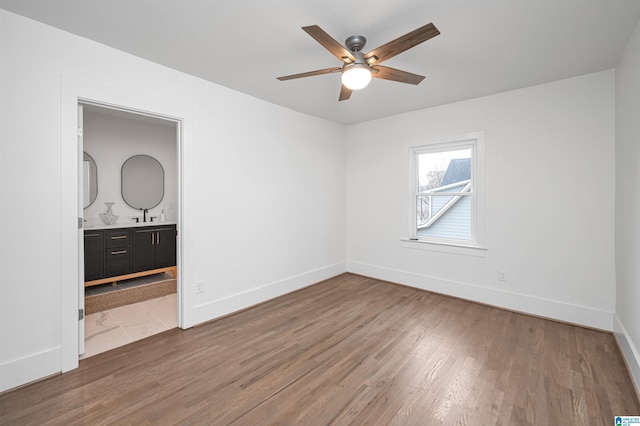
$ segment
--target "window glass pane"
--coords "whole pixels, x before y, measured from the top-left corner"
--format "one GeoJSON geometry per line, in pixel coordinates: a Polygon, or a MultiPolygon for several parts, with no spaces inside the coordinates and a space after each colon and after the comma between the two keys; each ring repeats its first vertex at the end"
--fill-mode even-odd
{"type": "Polygon", "coordinates": [[[430,206],[431,197],[429,196],[418,195],[416,198],[416,204],[417,212],[416,216],[417,220],[417,226],[420,227],[426,224],[431,217],[431,204],[430,206]]]}
{"type": "Polygon", "coordinates": [[[471,241],[471,196],[441,196],[436,194],[427,196],[422,195],[417,197],[416,201],[417,209],[416,233],[417,237],[444,239],[450,240],[471,241]]]}
{"type": "Polygon", "coordinates": [[[464,241],[472,241],[471,222],[471,181],[472,149],[468,147],[456,147],[449,150],[426,150],[417,152],[417,179],[418,185],[416,197],[416,236],[419,238],[464,241]],[[461,195],[453,195],[449,193],[458,193],[461,195]]]}
{"type": "Polygon", "coordinates": [[[469,180],[471,176],[471,148],[462,148],[453,150],[438,152],[424,152],[418,154],[418,185],[417,192],[425,192],[433,190],[451,190],[443,188],[455,183],[469,180]]]}

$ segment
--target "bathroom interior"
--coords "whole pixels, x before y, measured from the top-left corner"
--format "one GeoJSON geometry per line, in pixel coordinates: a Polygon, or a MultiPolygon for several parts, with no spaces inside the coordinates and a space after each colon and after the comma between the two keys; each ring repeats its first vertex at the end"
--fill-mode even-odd
{"type": "Polygon", "coordinates": [[[169,329],[177,327],[177,281],[176,244],[178,201],[177,156],[177,125],[173,121],[90,104],[80,104],[79,109],[82,126],[83,157],[81,178],[82,184],[84,243],[84,351],[79,358],[86,358],[169,329]]]}

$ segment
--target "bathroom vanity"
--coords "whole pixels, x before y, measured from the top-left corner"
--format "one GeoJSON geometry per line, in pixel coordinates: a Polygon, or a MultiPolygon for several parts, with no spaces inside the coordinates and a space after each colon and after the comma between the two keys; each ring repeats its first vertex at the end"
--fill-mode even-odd
{"type": "Polygon", "coordinates": [[[138,223],[127,226],[120,225],[100,226],[84,229],[84,245],[85,287],[107,283],[114,283],[118,281],[164,272],[172,272],[175,279],[177,273],[176,262],[176,238],[177,232],[175,223],[138,223]]]}
{"type": "MultiPolygon", "coordinates": [[[[177,228],[175,222],[153,222],[153,217],[147,215],[150,210],[159,206],[165,196],[164,169],[161,163],[155,158],[145,154],[138,154],[130,157],[122,164],[120,180],[120,194],[125,204],[136,211],[142,212],[142,217],[132,217],[141,222],[117,224],[118,216],[112,212],[111,208],[114,202],[106,201],[107,211],[99,215],[104,225],[90,226],[84,229],[84,253],[85,287],[108,283],[114,284],[118,281],[164,272],[171,272],[177,279],[176,254],[176,244],[177,228]],[[147,217],[152,221],[147,223],[147,217]]],[[[98,197],[98,175],[96,162],[88,153],[83,152],[83,200],[85,209],[92,205],[98,197]]],[[[161,216],[164,221],[164,209],[161,216]]]]}

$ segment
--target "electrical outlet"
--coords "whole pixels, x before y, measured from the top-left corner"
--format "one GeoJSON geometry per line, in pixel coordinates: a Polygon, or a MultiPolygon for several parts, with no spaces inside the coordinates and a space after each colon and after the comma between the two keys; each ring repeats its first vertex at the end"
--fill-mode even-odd
{"type": "Polygon", "coordinates": [[[499,273],[499,278],[498,276],[499,281],[506,282],[508,281],[508,278],[507,271],[503,270],[500,270],[499,273]]]}
{"type": "Polygon", "coordinates": [[[202,281],[196,281],[195,286],[195,290],[196,294],[200,294],[204,292],[204,282],[202,281]]]}

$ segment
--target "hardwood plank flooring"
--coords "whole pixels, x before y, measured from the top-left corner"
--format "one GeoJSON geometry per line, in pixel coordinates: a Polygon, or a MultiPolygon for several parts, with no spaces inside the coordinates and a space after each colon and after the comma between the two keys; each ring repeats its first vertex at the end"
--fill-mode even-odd
{"type": "Polygon", "coordinates": [[[488,425],[612,425],[614,415],[640,415],[640,404],[612,334],[529,316],[351,274],[346,274],[190,330],[172,330],[81,361],[79,369],[0,395],[0,425],[49,424],[138,424],[327,425],[331,424],[488,425]]]}

